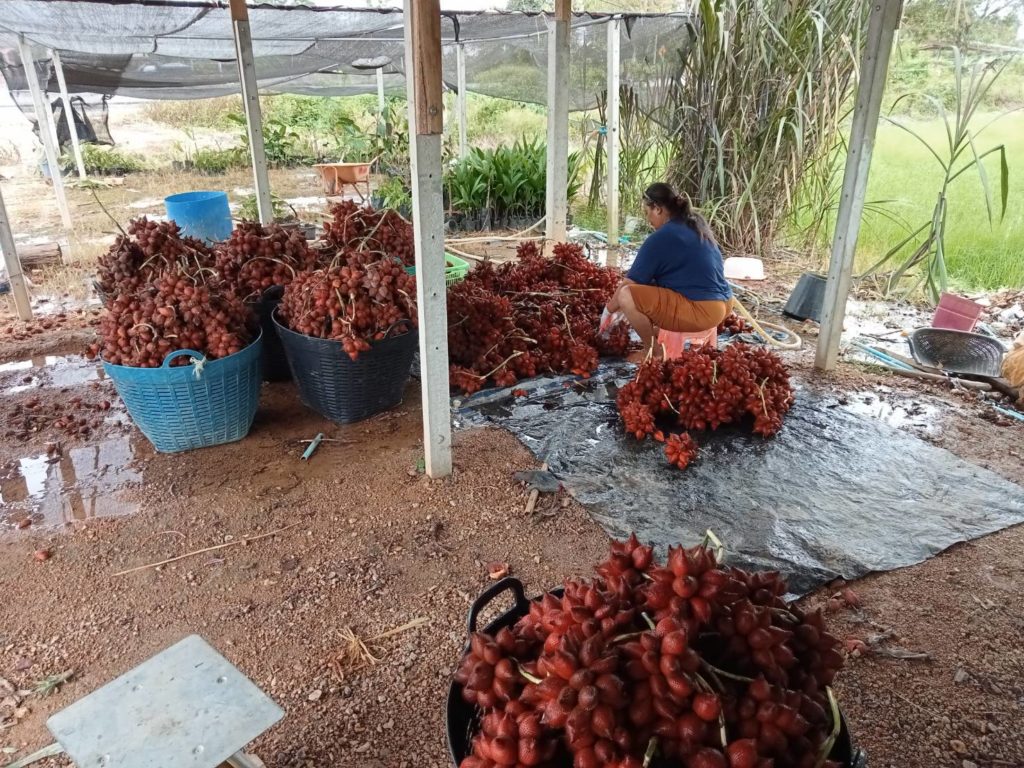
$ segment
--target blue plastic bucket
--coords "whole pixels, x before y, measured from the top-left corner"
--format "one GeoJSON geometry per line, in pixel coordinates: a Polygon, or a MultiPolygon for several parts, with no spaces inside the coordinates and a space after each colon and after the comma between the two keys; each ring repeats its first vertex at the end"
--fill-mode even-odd
{"type": "Polygon", "coordinates": [[[228,198],[226,192],[206,191],[196,191],[172,195],[165,198],[165,205],[168,217],[178,224],[183,234],[211,243],[226,240],[231,234],[233,227],[228,198]]]}
{"type": "Polygon", "coordinates": [[[262,335],[238,353],[216,360],[206,360],[201,353],[190,350],[179,350],[168,355],[160,368],[143,368],[115,365],[104,361],[103,366],[125,404],[131,418],[159,452],[171,453],[236,441],[247,435],[257,410],[262,380],[261,369],[262,335]],[[171,360],[185,356],[193,358],[193,365],[170,367],[171,360]]]}

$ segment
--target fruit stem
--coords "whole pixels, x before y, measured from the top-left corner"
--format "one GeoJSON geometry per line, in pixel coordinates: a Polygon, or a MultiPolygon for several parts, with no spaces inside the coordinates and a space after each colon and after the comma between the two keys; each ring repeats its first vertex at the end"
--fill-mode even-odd
{"type": "Polygon", "coordinates": [[[616,644],[630,641],[634,639],[639,638],[642,634],[642,632],[634,632],[630,633],[624,634],[615,637],[611,639],[610,644],[616,644]]]}
{"type": "Polygon", "coordinates": [[[822,746],[822,749],[813,768],[821,768],[827,760],[834,746],[839,734],[841,722],[838,704],[830,686],[825,688],[830,707],[832,719],[832,729],[830,734],[822,746]]]}
{"type": "Polygon", "coordinates": [[[655,623],[645,611],[640,614],[647,624],[650,630],[654,630],[656,627],[655,623]]]}
{"type": "Polygon", "coordinates": [[[713,547],[716,560],[719,564],[723,562],[725,555],[725,549],[723,543],[709,527],[706,531],[700,546],[705,547],[710,543],[713,547]]]}
{"type": "Polygon", "coordinates": [[[643,764],[643,768],[648,768],[655,754],[657,747],[657,737],[652,737],[649,741],[644,755],[643,764]]]}
{"type": "Polygon", "coordinates": [[[710,673],[714,676],[722,677],[739,682],[752,683],[753,679],[723,670],[712,665],[705,660],[701,658],[701,665],[710,673]]]}
{"type": "Polygon", "coordinates": [[[541,683],[542,679],[525,671],[521,665],[516,661],[516,666],[518,671],[521,676],[529,682],[536,685],[541,683]]]}

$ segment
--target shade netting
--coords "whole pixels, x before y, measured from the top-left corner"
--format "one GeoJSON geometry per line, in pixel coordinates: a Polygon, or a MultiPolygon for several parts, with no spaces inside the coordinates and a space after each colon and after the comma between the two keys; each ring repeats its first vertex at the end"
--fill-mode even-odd
{"type": "MultiPolygon", "coordinates": [[[[97,0],[3,0],[0,4],[0,70],[19,103],[27,102],[26,82],[17,49],[18,34],[24,35],[37,55],[41,80],[51,92],[58,90],[47,50],[60,50],[69,91],[154,99],[194,99],[237,93],[239,87],[230,13],[225,2],[149,0],[116,3],[97,0]]],[[[375,92],[377,69],[383,71],[386,91],[404,95],[403,12],[399,9],[280,6],[261,4],[249,9],[257,76],[263,91],[335,96],[375,92]]],[[[455,89],[457,46],[465,46],[467,91],[538,104],[546,103],[546,73],[548,53],[548,20],[542,13],[444,12],[442,20],[444,82],[455,89]]],[[[692,39],[687,14],[621,14],[622,84],[632,88],[652,107],[659,103],[666,79],[679,75],[682,53],[692,39]]],[[[607,14],[576,13],[572,20],[570,101],[572,110],[592,109],[606,90],[607,14]]]]}

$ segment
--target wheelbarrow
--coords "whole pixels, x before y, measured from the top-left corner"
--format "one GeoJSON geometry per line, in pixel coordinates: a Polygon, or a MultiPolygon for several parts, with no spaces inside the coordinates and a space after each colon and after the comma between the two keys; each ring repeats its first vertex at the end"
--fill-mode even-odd
{"type": "Polygon", "coordinates": [[[324,194],[328,197],[344,195],[346,187],[351,187],[364,203],[369,199],[371,193],[369,177],[372,161],[363,163],[320,163],[313,166],[319,174],[323,184],[324,194]]]}

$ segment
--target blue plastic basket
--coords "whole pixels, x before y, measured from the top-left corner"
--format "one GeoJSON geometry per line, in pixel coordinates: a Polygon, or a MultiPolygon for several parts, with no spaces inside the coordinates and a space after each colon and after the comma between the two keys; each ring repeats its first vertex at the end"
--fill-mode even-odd
{"type": "Polygon", "coordinates": [[[179,350],[168,355],[160,368],[141,368],[116,365],[104,361],[103,366],[125,404],[131,418],[159,452],[172,453],[236,441],[245,437],[250,429],[258,404],[262,380],[261,369],[262,333],[257,339],[238,353],[216,360],[207,360],[201,353],[191,350],[179,350]],[[173,359],[188,356],[201,362],[187,366],[169,367],[173,359]]]}
{"type": "Polygon", "coordinates": [[[226,240],[231,234],[233,226],[227,193],[219,191],[194,191],[169,196],[164,199],[168,218],[176,222],[179,226],[183,235],[190,236],[211,243],[226,240]]]}

